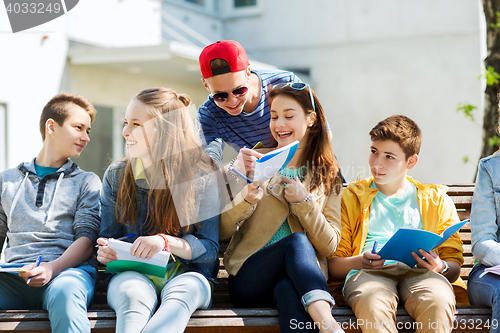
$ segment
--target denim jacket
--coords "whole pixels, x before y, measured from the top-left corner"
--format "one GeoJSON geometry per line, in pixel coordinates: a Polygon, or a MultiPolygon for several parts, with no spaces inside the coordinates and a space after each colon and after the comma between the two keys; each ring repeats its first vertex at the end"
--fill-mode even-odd
{"type": "Polygon", "coordinates": [[[500,154],[495,154],[480,160],[476,182],[472,204],[470,223],[471,227],[472,249],[473,255],[483,264],[489,266],[500,265],[500,246],[499,242],[500,236],[500,154]]]}
{"type": "MultiPolygon", "coordinates": [[[[219,202],[217,182],[216,177],[209,175],[201,175],[199,171],[195,181],[196,213],[199,218],[201,214],[206,217],[201,222],[190,225],[186,234],[182,229],[176,237],[182,238],[190,244],[192,251],[192,260],[180,259],[189,270],[201,273],[211,281],[215,282],[219,266],[218,254],[219,246],[218,242],[219,226],[219,202]]],[[[126,163],[122,161],[110,165],[104,174],[101,196],[101,222],[100,236],[108,238],[118,238],[128,234],[135,233],[135,237],[127,241],[133,242],[139,236],[149,235],[147,231],[147,224],[148,190],[137,186],[138,217],[134,227],[127,223],[123,225],[118,224],[115,212],[116,200],[119,184],[125,168],[126,163]]]]}

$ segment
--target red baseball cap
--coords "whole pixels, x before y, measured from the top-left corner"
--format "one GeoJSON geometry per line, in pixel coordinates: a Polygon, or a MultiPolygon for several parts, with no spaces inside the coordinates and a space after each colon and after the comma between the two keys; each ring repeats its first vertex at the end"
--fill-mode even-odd
{"type": "Polygon", "coordinates": [[[249,66],[249,62],[245,50],[238,42],[230,40],[222,40],[212,44],[204,48],[199,57],[199,63],[203,79],[230,72],[236,72],[244,70],[249,66]],[[229,68],[225,68],[214,70],[210,67],[210,62],[214,59],[223,59],[229,64],[229,68]]]}

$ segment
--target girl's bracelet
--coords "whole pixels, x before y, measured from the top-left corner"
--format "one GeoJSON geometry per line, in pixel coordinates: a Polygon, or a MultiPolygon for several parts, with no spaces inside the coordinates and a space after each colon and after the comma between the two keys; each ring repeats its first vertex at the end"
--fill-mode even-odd
{"type": "Polygon", "coordinates": [[[162,237],[160,238],[163,238],[164,242],[164,246],[162,250],[163,251],[168,250],[169,246],[169,244],[168,239],[166,235],[161,233],[159,233],[155,235],[162,237]]]}
{"type": "Polygon", "coordinates": [[[302,201],[303,202],[307,202],[311,200],[313,196],[312,195],[310,192],[302,201]]]}
{"type": "Polygon", "coordinates": [[[168,251],[174,262],[176,261],[175,257],[171,252],[169,246],[169,242],[166,234],[158,233],[157,236],[159,236],[163,239],[165,243],[164,247],[162,251],[168,251]]]}
{"type": "Polygon", "coordinates": [[[239,181],[239,177],[233,173],[232,168],[233,170],[233,165],[237,158],[238,157],[234,158],[230,161],[230,162],[228,166],[228,174],[230,175],[237,180],[238,183],[239,181]]]}

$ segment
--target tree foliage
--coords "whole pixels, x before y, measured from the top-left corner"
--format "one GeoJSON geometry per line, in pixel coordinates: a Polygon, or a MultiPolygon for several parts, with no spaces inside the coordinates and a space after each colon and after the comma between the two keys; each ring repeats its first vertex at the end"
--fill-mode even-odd
{"type": "Polygon", "coordinates": [[[483,0],[483,8],[486,21],[487,33],[487,56],[485,59],[485,69],[484,74],[486,78],[487,84],[485,92],[485,105],[483,123],[483,144],[481,154],[481,158],[490,155],[498,149],[499,139],[497,129],[499,120],[498,101],[497,95],[500,88],[500,75],[497,73],[500,73],[500,0],[483,0]]]}

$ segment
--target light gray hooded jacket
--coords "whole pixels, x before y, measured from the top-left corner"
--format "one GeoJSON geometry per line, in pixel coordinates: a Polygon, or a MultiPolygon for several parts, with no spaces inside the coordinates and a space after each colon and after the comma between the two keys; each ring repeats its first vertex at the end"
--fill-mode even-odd
{"type": "Polygon", "coordinates": [[[60,257],[69,246],[77,239],[81,237],[88,237],[92,242],[96,241],[100,227],[99,206],[99,197],[101,186],[101,182],[98,176],[93,173],[83,171],[73,162],[69,160],[56,172],[41,178],[35,172],[34,158],[31,162],[22,163],[17,167],[0,173],[0,238],[6,238],[7,244],[5,251],[5,263],[33,263],[40,254],[45,262],[52,261],[60,257]]]}

